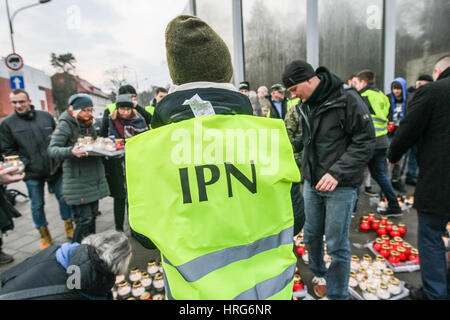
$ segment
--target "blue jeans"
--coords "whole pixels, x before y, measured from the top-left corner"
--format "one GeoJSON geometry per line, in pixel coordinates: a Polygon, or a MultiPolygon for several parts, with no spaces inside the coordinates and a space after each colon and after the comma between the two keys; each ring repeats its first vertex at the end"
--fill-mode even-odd
{"type": "MultiPolygon", "coordinates": [[[[29,196],[31,201],[31,211],[33,220],[37,230],[48,225],[44,209],[45,202],[44,197],[45,194],[44,189],[46,180],[28,180],[25,181],[28,191],[29,196]]],[[[60,214],[62,220],[66,220],[71,219],[72,215],[70,208],[66,203],[63,197],[62,192],[62,175],[59,179],[52,181],[47,182],[50,190],[54,193],[58,201],[60,214]]]]}
{"type": "Polygon", "coordinates": [[[447,268],[446,261],[446,251],[442,236],[444,234],[448,219],[418,211],[418,244],[421,272],[424,292],[427,298],[431,300],[450,300],[450,269],[447,268]]]}
{"type": "Polygon", "coordinates": [[[411,182],[417,182],[418,178],[418,165],[417,161],[416,156],[418,150],[418,146],[416,145],[409,150],[408,155],[408,170],[406,176],[406,181],[411,182]]]}
{"type": "Polygon", "coordinates": [[[399,206],[397,198],[394,190],[390,181],[387,176],[386,171],[386,165],[387,149],[380,149],[376,150],[373,156],[368,165],[372,177],[378,184],[385,195],[388,201],[390,206],[398,207],[399,206]]]}
{"type": "Polygon", "coordinates": [[[305,181],[304,188],[304,195],[306,220],[304,230],[304,238],[307,249],[309,253],[309,267],[316,277],[325,277],[327,281],[327,298],[333,300],[344,300],[348,299],[348,284],[350,272],[351,252],[349,237],[349,230],[353,210],[357,197],[357,188],[338,188],[332,192],[321,192],[312,187],[308,181],[305,181]],[[331,264],[327,272],[324,260],[323,235],[326,235],[327,250],[332,259],[331,264]]]}

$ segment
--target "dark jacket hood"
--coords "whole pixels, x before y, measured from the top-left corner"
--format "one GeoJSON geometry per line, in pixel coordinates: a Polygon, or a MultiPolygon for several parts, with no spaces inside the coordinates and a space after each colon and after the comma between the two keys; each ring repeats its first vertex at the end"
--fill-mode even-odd
{"type": "Polygon", "coordinates": [[[194,118],[194,114],[188,102],[197,94],[204,102],[210,102],[216,114],[225,115],[235,115],[239,114],[246,115],[253,115],[253,109],[249,98],[239,92],[221,88],[212,87],[208,88],[195,88],[184,90],[176,91],[168,95],[157,105],[151,126],[153,130],[162,126],[194,118]]]}
{"type": "Polygon", "coordinates": [[[105,294],[109,293],[115,282],[115,275],[107,268],[105,263],[100,259],[94,247],[82,244],[75,249],[69,261],[69,266],[74,265],[80,267],[81,277],[81,293],[91,297],[105,297],[105,294]]]}
{"type": "Polygon", "coordinates": [[[309,99],[308,98],[307,103],[313,106],[319,105],[326,101],[333,93],[343,86],[344,82],[338,77],[330,72],[327,68],[323,67],[319,67],[316,71],[316,75],[318,76],[321,81],[320,83],[309,99]]]}
{"type": "Polygon", "coordinates": [[[442,73],[438,79],[439,80],[440,80],[450,77],[450,67],[448,68],[442,73]]]}

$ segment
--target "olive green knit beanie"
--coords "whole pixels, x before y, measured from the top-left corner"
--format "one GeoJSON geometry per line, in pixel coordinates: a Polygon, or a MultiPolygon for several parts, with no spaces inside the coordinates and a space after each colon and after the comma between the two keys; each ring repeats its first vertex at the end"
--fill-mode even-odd
{"type": "Polygon", "coordinates": [[[187,15],[181,15],[172,20],[168,25],[166,31],[166,38],[167,60],[171,77],[175,85],[181,85],[186,83],[203,81],[221,83],[229,83],[233,75],[233,70],[230,53],[228,47],[222,39],[210,26],[200,19],[196,17],[187,15]]]}

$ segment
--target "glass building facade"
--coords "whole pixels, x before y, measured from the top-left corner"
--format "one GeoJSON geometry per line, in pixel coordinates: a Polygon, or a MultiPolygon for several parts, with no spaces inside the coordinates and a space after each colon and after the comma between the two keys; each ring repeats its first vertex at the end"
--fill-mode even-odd
{"type": "Polygon", "coordinates": [[[429,0],[425,1],[409,0],[288,0],[275,1],[271,0],[191,0],[196,10],[196,15],[208,22],[224,39],[230,47],[230,51],[235,55],[234,46],[241,41],[243,45],[242,55],[244,55],[242,68],[245,79],[235,79],[235,83],[244,80],[249,81],[253,90],[262,85],[269,86],[281,82],[281,76],[285,65],[295,59],[307,60],[308,56],[317,56],[318,64],[326,67],[345,80],[352,74],[367,68],[372,69],[376,74],[376,84],[387,93],[391,90],[389,85],[393,78],[400,76],[407,79],[409,87],[413,85],[420,74],[431,74],[434,64],[438,58],[450,52],[450,0],[429,0]],[[236,39],[232,29],[239,23],[243,25],[242,39],[236,39]],[[317,37],[318,48],[308,47],[308,38],[317,37]],[[311,24],[310,15],[317,15],[317,25],[311,24]],[[232,9],[237,2],[241,7],[240,12],[232,9]],[[394,14],[388,10],[395,10],[394,14]]]}

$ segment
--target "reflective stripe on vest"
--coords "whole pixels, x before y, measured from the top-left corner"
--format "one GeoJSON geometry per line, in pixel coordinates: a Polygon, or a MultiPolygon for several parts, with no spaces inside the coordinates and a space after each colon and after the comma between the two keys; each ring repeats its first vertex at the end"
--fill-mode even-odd
{"type": "Polygon", "coordinates": [[[381,91],[379,92],[368,89],[360,95],[363,97],[367,97],[374,113],[371,112],[371,116],[373,121],[376,137],[380,137],[388,134],[388,128],[387,130],[388,122],[388,117],[390,105],[389,100],[381,91]]]}
{"type": "Polygon", "coordinates": [[[153,106],[147,106],[146,105],[145,110],[153,116],[155,111],[155,108],[157,107],[153,106]]]}
{"type": "Polygon", "coordinates": [[[296,259],[292,249],[293,237],[293,214],[290,193],[292,182],[300,180],[292,149],[282,120],[239,115],[233,116],[216,115],[187,120],[144,133],[129,140],[127,144],[126,170],[129,195],[129,218],[132,229],[152,240],[161,252],[165,278],[166,294],[169,299],[218,300],[245,299],[291,299],[296,259]],[[144,164],[152,160],[152,167],[144,164]]]}

